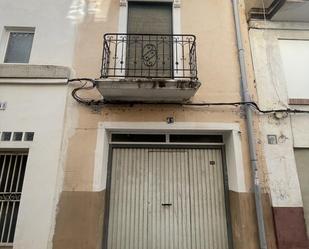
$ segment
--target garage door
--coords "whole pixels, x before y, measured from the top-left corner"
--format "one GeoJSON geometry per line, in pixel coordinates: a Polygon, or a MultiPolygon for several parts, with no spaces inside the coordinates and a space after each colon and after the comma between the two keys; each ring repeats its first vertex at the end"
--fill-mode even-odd
{"type": "Polygon", "coordinates": [[[228,249],[228,242],[224,190],[222,158],[222,153],[220,149],[162,149],[140,148],[113,148],[112,163],[108,228],[107,245],[108,249],[144,249],[148,248],[155,249],[193,249],[197,248],[210,249],[228,249]]]}

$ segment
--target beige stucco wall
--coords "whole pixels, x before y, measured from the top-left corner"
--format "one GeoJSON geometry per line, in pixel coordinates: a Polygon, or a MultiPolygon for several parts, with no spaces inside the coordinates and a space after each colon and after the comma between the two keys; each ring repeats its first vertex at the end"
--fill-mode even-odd
{"type": "MultiPolygon", "coordinates": [[[[183,1],[181,8],[181,24],[183,33],[190,33],[197,36],[198,69],[198,77],[202,84],[201,87],[192,102],[232,102],[241,101],[240,77],[233,19],[232,7],[231,3],[223,1],[211,1],[195,0],[194,2],[183,1]]],[[[78,116],[79,120],[75,135],[71,140],[70,150],[79,148],[80,140],[84,141],[83,153],[90,151],[94,152],[96,136],[96,129],[98,122],[117,122],[121,121],[126,122],[142,121],[157,122],[165,121],[167,116],[174,116],[177,122],[218,122],[239,123],[243,132],[243,148],[245,164],[248,165],[247,149],[244,116],[239,108],[229,107],[209,107],[205,108],[187,107],[182,108],[160,105],[145,106],[141,105],[131,107],[125,106],[103,107],[97,113],[74,102],[75,108],[79,109],[78,116]]],[[[109,9],[106,21],[95,22],[88,17],[79,27],[75,56],[75,70],[78,77],[98,77],[100,72],[103,34],[109,32],[118,32],[118,20],[119,0],[110,1],[109,9]]],[[[88,190],[91,185],[91,178],[85,177],[90,182],[86,183],[78,181],[78,189],[88,190]]],[[[248,180],[247,189],[251,186],[249,172],[245,172],[248,180]]],[[[253,73],[249,71],[249,82],[253,83],[253,73]]],[[[78,161],[82,162],[86,158],[80,154],[78,161]]],[[[69,164],[75,165],[73,160],[68,160],[69,164]]],[[[93,166],[93,160],[86,163],[93,166]]],[[[97,96],[94,91],[89,96],[97,96]]],[[[81,153],[71,152],[76,156],[81,153]]],[[[252,64],[248,63],[250,70],[252,64]]],[[[252,89],[254,93],[254,85],[252,84],[252,89]]],[[[244,44],[248,47],[248,41],[244,44]]]]}
{"type": "MultiPolygon", "coordinates": [[[[65,213],[72,209],[73,202],[68,201],[71,197],[76,201],[77,192],[83,193],[81,197],[93,191],[93,178],[98,125],[102,122],[165,122],[167,116],[173,116],[177,122],[224,123],[238,123],[241,131],[241,149],[243,153],[245,190],[242,194],[233,191],[231,200],[233,227],[235,249],[242,248],[258,248],[256,224],[254,216],[254,205],[251,186],[251,175],[244,112],[238,107],[178,107],[159,105],[140,105],[128,106],[121,105],[107,106],[97,109],[82,106],[69,98],[66,126],[71,134],[68,144],[63,188],[64,192],[60,201],[54,239],[55,248],[77,248],[68,246],[72,236],[64,236],[62,231],[70,229],[70,222],[65,224],[67,229],[63,229],[63,219],[65,213]],[[239,212],[242,206],[242,213],[239,212]]],[[[232,5],[231,1],[206,0],[182,0],[181,7],[181,29],[183,33],[193,34],[197,36],[198,76],[202,85],[192,102],[232,102],[241,101],[240,77],[235,34],[232,5]]],[[[104,8],[105,17],[99,21],[90,16],[86,17],[83,23],[78,25],[77,38],[75,49],[74,69],[78,77],[87,77],[94,78],[99,77],[101,64],[103,33],[118,32],[119,0],[102,1],[101,8],[104,8]]],[[[99,248],[100,242],[97,235],[83,234],[77,231],[80,235],[74,245],[97,239],[97,243],[86,248],[99,248]]],[[[252,95],[255,99],[255,88],[250,55],[248,51],[247,56],[248,78],[252,95]]],[[[249,51],[249,46],[245,14],[242,7],[242,17],[245,48],[249,51]]],[[[103,209],[93,209],[92,204],[99,206],[97,196],[94,201],[88,203],[98,219],[103,216],[103,209]]],[[[268,233],[270,248],[275,248],[272,230],[272,224],[269,224],[268,233]]],[[[89,222],[89,226],[100,226],[101,222],[93,218],[89,219],[85,216],[83,222],[89,222]]],[[[82,210],[87,211],[87,204],[82,204],[77,213],[82,214],[82,210]]],[[[90,92],[85,96],[97,98],[96,90],[90,92]]],[[[258,137],[258,119],[254,123],[256,133],[258,137]]],[[[75,229],[79,225],[72,222],[71,227],[75,229]]],[[[256,144],[260,150],[259,138],[256,144]]],[[[264,160],[260,158],[261,168],[264,160]]],[[[102,232],[99,228],[98,233],[102,232]]]]}

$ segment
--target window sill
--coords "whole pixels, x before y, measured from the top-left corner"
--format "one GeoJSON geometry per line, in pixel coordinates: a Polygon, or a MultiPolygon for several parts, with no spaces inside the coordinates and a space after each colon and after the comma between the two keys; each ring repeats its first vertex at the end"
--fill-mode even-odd
{"type": "Polygon", "coordinates": [[[309,99],[304,99],[293,98],[289,99],[289,105],[309,105],[309,99]]]}
{"type": "Polygon", "coordinates": [[[15,63],[3,63],[1,64],[0,65],[0,78],[25,78],[23,79],[31,78],[35,78],[56,79],[67,79],[71,77],[72,71],[69,67],[52,65],[39,65],[15,63]]]}

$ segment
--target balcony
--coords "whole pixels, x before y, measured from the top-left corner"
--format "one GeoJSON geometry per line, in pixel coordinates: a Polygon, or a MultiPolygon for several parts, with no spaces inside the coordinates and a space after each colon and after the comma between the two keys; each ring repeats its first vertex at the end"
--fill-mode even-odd
{"type": "Polygon", "coordinates": [[[265,0],[263,7],[262,1],[250,0],[246,0],[246,7],[249,12],[249,17],[256,19],[264,19],[265,17],[270,20],[275,21],[298,22],[309,22],[309,0],[265,0]]]}
{"type": "Polygon", "coordinates": [[[112,33],[104,35],[103,56],[102,61],[101,78],[96,81],[97,87],[100,92],[106,101],[114,102],[121,101],[156,102],[172,102],[179,103],[188,101],[196,92],[200,85],[197,75],[196,40],[195,36],[191,35],[142,34],[129,34],[112,33]]]}

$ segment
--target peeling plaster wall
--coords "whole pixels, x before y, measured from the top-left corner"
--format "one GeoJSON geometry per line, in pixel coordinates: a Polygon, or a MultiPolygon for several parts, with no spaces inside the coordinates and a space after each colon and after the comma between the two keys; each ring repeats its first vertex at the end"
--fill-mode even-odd
{"type": "MultiPolygon", "coordinates": [[[[309,141],[308,130],[309,114],[291,114],[281,117],[276,117],[272,114],[269,115],[262,115],[260,119],[261,136],[267,168],[266,176],[268,180],[271,194],[271,201],[274,211],[274,219],[276,230],[277,241],[279,249],[298,248],[309,248],[309,243],[305,228],[303,204],[298,173],[295,160],[294,147],[309,147],[309,141]],[[276,135],[277,139],[277,144],[268,144],[267,135],[276,135]]],[[[255,72],[259,104],[262,109],[284,109],[289,107],[287,84],[279,46],[279,39],[296,39],[305,40],[309,38],[309,24],[303,23],[298,24],[263,22],[251,22],[251,28],[249,32],[252,49],[252,55],[255,72]]],[[[296,108],[309,110],[308,106],[290,106],[290,108],[296,108]]]]}
{"type": "MultiPolygon", "coordinates": [[[[268,170],[268,177],[270,181],[270,185],[272,197],[272,202],[274,206],[302,206],[302,203],[294,155],[293,147],[309,147],[309,139],[307,126],[309,119],[309,115],[291,115],[282,119],[277,119],[272,115],[261,116],[262,135],[268,170]],[[267,144],[267,135],[277,135],[278,140],[278,144],[274,145],[267,144]]],[[[300,25],[297,31],[294,25],[294,30],[288,30],[285,23],[281,24],[281,30],[277,23],[275,29],[263,29],[263,22],[252,23],[253,28],[250,29],[250,36],[259,100],[260,106],[264,109],[269,109],[286,108],[288,105],[288,97],[287,86],[282,64],[278,39],[309,39],[309,31],[306,31],[304,26],[300,25]]],[[[292,106],[295,108],[308,109],[306,106],[292,106]]]]}
{"type": "Polygon", "coordinates": [[[56,205],[58,201],[63,172],[62,171],[61,162],[65,149],[62,144],[66,102],[68,91],[67,85],[36,85],[2,84],[0,86],[0,99],[7,101],[7,106],[6,110],[0,112],[0,131],[13,131],[21,132],[30,131],[35,133],[33,142],[0,142],[0,150],[7,149],[29,149],[29,155],[27,163],[19,211],[14,242],[14,249],[22,249],[26,248],[41,249],[51,248],[51,240],[50,236],[53,232],[56,213],[56,205]]]}

